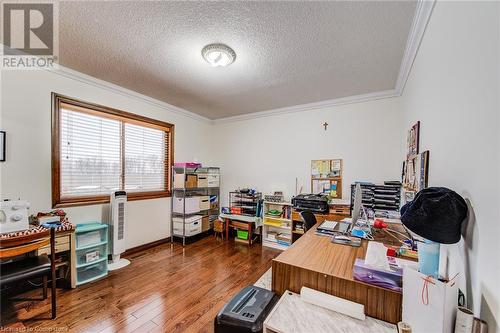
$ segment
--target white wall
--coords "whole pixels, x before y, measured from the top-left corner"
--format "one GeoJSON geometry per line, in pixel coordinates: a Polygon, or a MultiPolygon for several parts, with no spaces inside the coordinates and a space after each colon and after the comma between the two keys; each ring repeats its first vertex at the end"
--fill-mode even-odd
{"type": "Polygon", "coordinates": [[[287,199],[295,194],[295,180],[297,176],[299,187],[303,185],[303,193],[310,193],[310,176],[311,160],[316,159],[342,158],[344,171],[343,178],[343,199],[349,199],[351,182],[362,181],[382,182],[386,180],[399,180],[401,176],[400,138],[402,134],[401,116],[395,99],[384,99],[376,101],[332,107],[325,109],[286,114],[227,123],[216,123],[214,132],[217,149],[215,155],[222,169],[222,185],[223,203],[227,204],[227,193],[239,187],[252,186],[266,194],[276,191],[283,191],[287,199]],[[325,121],[329,124],[326,132],[323,126],[325,121]]]}
{"type": "MultiPolygon", "coordinates": [[[[188,117],[135,97],[81,81],[50,72],[33,70],[35,71],[3,71],[1,86],[1,128],[7,132],[7,161],[0,164],[2,178],[0,198],[21,198],[31,201],[31,213],[51,210],[51,91],[72,97],[161,120],[175,124],[175,161],[197,160],[209,163],[211,145],[208,139],[212,133],[210,123],[188,117]]],[[[129,203],[129,218],[126,226],[128,230],[127,249],[170,236],[170,201],[167,197],[159,199],[135,201],[129,203]]],[[[93,205],[66,209],[72,222],[77,223],[95,220],[102,221],[107,219],[109,205],[93,205]]]]}
{"type": "Polygon", "coordinates": [[[467,235],[467,242],[454,247],[454,264],[464,264],[469,293],[472,289],[472,303],[476,314],[487,320],[490,326],[490,332],[499,331],[500,291],[498,280],[500,276],[499,245],[500,226],[499,195],[499,156],[500,152],[499,137],[499,79],[500,7],[498,2],[455,2],[437,1],[401,101],[405,129],[417,120],[421,121],[421,150],[430,150],[429,185],[449,187],[472,202],[476,220],[471,233],[467,235]]]}

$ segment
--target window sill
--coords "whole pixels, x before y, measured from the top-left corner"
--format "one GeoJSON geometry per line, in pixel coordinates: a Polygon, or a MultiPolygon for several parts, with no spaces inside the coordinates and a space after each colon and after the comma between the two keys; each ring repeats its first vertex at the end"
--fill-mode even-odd
{"type": "MultiPolygon", "coordinates": [[[[55,202],[52,204],[53,208],[63,208],[72,207],[93,205],[102,204],[106,204],[110,202],[110,196],[96,196],[94,197],[82,197],[78,198],[64,199],[59,202],[55,202]]],[[[159,191],[155,192],[131,193],[127,194],[127,201],[133,201],[154,199],[171,197],[171,191],[159,191]]]]}

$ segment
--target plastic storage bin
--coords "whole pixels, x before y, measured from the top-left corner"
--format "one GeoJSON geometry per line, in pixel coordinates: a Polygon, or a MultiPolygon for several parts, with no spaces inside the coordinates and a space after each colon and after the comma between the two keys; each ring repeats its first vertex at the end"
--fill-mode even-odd
{"type": "Polygon", "coordinates": [[[76,280],[76,284],[79,285],[96,280],[107,275],[108,270],[107,266],[108,246],[108,225],[98,222],[91,222],[93,223],[78,224],[75,231],[76,239],[76,247],[75,251],[76,259],[76,280]]]}
{"type": "Polygon", "coordinates": [[[96,280],[107,275],[108,270],[107,269],[107,260],[103,260],[92,264],[77,268],[77,285],[79,285],[96,280]]]}
{"type": "Polygon", "coordinates": [[[175,168],[176,167],[189,168],[198,168],[202,166],[202,164],[201,163],[193,162],[178,162],[174,163],[175,168]]]}
{"type": "Polygon", "coordinates": [[[79,224],[76,228],[80,230],[76,232],[76,247],[79,248],[90,246],[103,242],[107,242],[107,225],[99,223],[96,227],[94,222],[90,224],[79,224]]]}
{"type": "Polygon", "coordinates": [[[176,213],[180,213],[191,214],[196,213],[200,211],[200,202],[199,197],[188,197],[184,198],[174,197],[173,200],[173,211],[176,213]]]}
{"type": "Polygon", "coordinates": [[[107,259],[107,243],[104,244],[86,248],[78,250],[76,250],[76,267],[80,267],[98,262],[101,260],[107,259]]]}
{"type": "Polygon", "coordinates": [[[245,230],[242,230],[238,229],[237,232],[237,238],[245,240],[247,240],[249,235],[249,232],[245,230]]]}

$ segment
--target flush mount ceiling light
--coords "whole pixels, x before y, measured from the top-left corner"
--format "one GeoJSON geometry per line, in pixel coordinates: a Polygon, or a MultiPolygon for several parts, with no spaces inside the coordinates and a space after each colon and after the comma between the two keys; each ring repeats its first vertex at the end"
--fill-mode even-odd
{"type": "Polygon", "coordinates": [[[213,67],[223,67],[227,66],[231,64],[235,61],[236,55],[233,49],[228,46],[224,44],[209,44],[202,49],[202,55],[205,60],[213,67]]]}

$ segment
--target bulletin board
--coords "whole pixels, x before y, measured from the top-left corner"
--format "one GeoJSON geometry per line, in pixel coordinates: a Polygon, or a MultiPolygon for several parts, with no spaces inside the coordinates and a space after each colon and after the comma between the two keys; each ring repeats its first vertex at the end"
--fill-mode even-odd
{"type": "Polygon", "coordinates": [[[342,199],[342,173],[343,163],[342,159],[324,159],[322,160],[311,160],[311,193],[317,194],[322,193],[328,194],[331,198],[342,199]]]}

